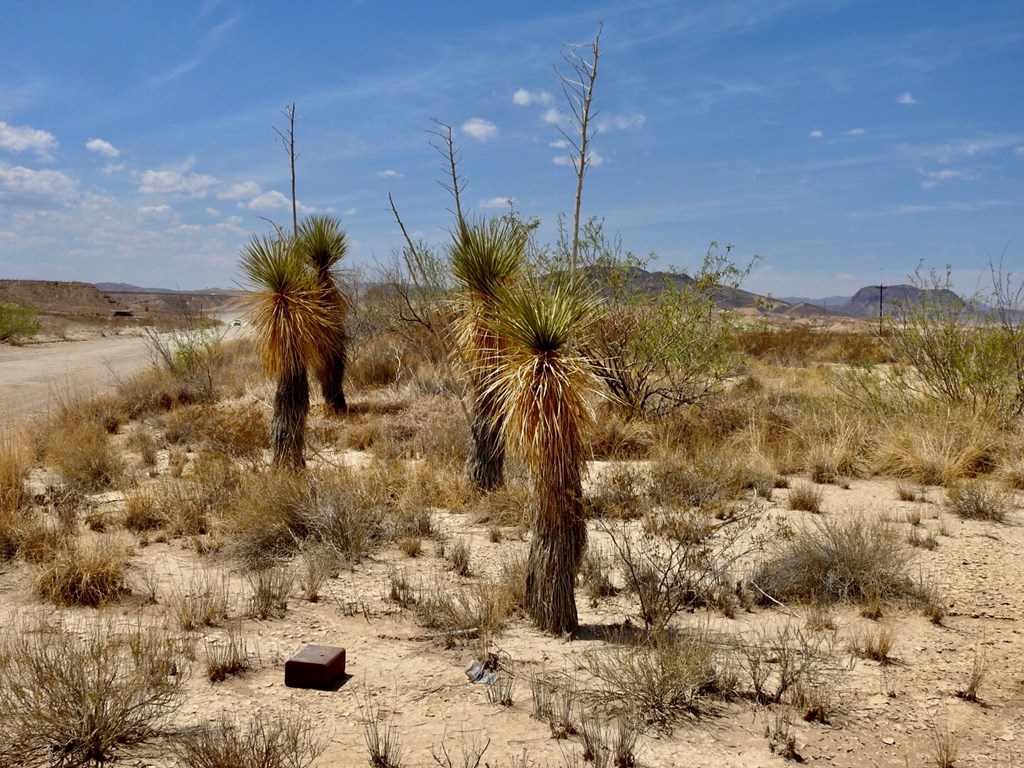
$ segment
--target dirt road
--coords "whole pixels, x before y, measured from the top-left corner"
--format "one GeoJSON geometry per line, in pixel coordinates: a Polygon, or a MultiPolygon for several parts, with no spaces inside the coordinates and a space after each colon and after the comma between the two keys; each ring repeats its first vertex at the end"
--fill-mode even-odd
{"type": "Polygon", "coordinates": [[[58,399],[100,393],[112,389],[117,379],[142,369],[151,362],[150,353],[144,337],[121,335],[77,341],[27,345],[22,347],[0,346],[0,431],[16,427],[49,410],[58,399]]]}

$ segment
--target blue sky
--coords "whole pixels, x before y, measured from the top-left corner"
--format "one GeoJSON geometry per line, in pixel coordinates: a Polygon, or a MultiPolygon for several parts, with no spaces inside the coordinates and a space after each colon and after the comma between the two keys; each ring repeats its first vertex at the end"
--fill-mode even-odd
{"type": "Polygon", "coordinates": [[[414,234],[440,244],[451,221],[436,153],[427,145],[433,117],[453,126],[468,183],[464,198],[476,215],[501,214],[510,198],[522,214],[541,219],[540,241],[554,240],[557,213],[572,210],[574,178],[558,133],[560,43],[589,41],[603,20],[593,164],[584,191],[584,214],[600,216],[634,253],[656,253],[655,268],[693,268],[711,241],[734,244],[738,257],[762,257],[744,287],[778,296],[848,294],[865,284],[902,282],[917,264],[952,264],[961,288],[969,291],[991,257],[1024,270],[1024,2],[761,0],[749,2],[574,2],[270,2],[214,0],[207,2],[4,2],[0,32],[0,277],[121,282],[186,289],[235,284],[239,249],[252,233],[269,231],[263,217],[285,224],[290,220],[288,162],[273,129],[284,125],[281,108],[297,103],[298,197],[303,209],[337,214],[352,239],[351,265],[385,262],[402,242],[386,201],[390,191],[414,234]]]}

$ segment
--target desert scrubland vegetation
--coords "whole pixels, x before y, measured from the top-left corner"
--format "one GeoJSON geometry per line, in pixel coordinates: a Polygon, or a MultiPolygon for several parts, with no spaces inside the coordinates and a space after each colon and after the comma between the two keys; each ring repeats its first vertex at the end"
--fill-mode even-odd
{"type": "MultiPolygon", "coordinates": [[[[225,341],[215,326],[196,324],[149,337],[156,363],[106,396],[56,402],[49,417],[0,439],[0,765],[99,765],[116,759],[144,765],[279,766],[783,765],[787,760],[834,765],[1012,765],[1019,755],[1024,699],[1020,676],[1022,446],[1024,331],[1012,279],[995,271],[993,296],[984,306],[925,291],[925,300],[896,306],[879,325],[768,321],[767,313],[729,309],[729,297],[746,274],[729,249],[712,246],[700,271],[651,291],[630,279],[640,261],[578,212],[587,148],[585,86],[575,212],[550,247],[534,242],[535,223],[512,216],[478,220],[461,213],[457,151],[440,125],[456,213],[450,241],[435,247],[409,240],[372,287],[357,293],[343,283],[345,234],[330,217],[311,217],[246,245],[240,263],[250,285],[248,339],[225,341]],[[346,646],[349,677],[333,692],[284,688],[283,661],[309,643],[346,646]],[[462,671],[475,660],[487,675],[477,685],[462,671]]],[[[941,288],[942,273],[920,277],[926,287],[941,288]]]]}

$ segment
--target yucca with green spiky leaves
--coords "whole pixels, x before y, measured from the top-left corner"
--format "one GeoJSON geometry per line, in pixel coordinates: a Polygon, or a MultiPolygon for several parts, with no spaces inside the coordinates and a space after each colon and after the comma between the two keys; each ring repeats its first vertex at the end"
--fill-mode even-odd
{"type": "Polygon", "coordinates": [[[328,215],[311,215],[299,223],[295,238],[295,246],[298,252],[313,268],[320,286],[324,293],[324,302],[332,305],[331,312],[339,319],[334,331],[334,337],[326,352],[321,365],[314,369],[320,384],[321,392],[327,407],[336,414],[344,413],[347,408],[343,385],[347,356],[347,337],[344,319],[348,311],[349,304],[335,271],[338,264],[348,252],[347,236],[337,219],[328,215]]]}
{"type": "Polygon", "coordinates": [[[554,277],[546,287],[532,281],[499,294],[492,327],[508,344],[495,361],[488,387],[503,418],[502,431],[508,443],[524,457],[531,470],[536,499],[526,580],[526,611],[542,630],[555,633],[574,632],[579,625],[575,599],[575,582],[586,543],[586,523],[582,501],[582,483],[588,432],[595,422],[591,399],[601,389],[590,360],[578,350],[577,341],[590,328],[596,316],[599,300],[589,286],[579,278],[564,274],[554,277]]]}
{"type": "Polygon", "coordinates": [[[472,445],[467,470],[472,482],[479,490],[487,492],[500,487],[504,480],[505,443],[502,434],[503,415],[496,401],[496,393],[487,385],[496,361],[500,359],[507,345],[501,334],[494,331],[494,312],[498,294],[519,277],[528,239],[528,231],[521,223],[509,217],[477,222],[461,221],[448,249],[452,271],[460,290],[459,315],[454,327],[454,342],[469,370],[470,390],[473,399],[471,427],[472,445]]]}
{"type": "Polygon", "coordinates": [[[252,288],[243,299],[265,371],[277,377],[271,432],[274,465],[300,469],[305,466],[304,449],[306,419],[309,408],[309,391],[307,367],[322,368],[335,340],[336,328],[342,320],[336,303],[330,301],[315,272],[288,239],[254,236],[241,253],[241,268],[252,288]]]}

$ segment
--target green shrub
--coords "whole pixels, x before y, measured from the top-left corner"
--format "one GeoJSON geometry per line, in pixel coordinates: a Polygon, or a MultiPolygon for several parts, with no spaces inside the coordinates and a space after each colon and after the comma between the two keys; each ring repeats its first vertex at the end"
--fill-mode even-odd
{"type": "Polygon", "coordinates": [[[0,342],[16,342],[22,339],[36,335],[40,329],[36,311],[30,308],[9,304],[0,303],[0,342]]]}

